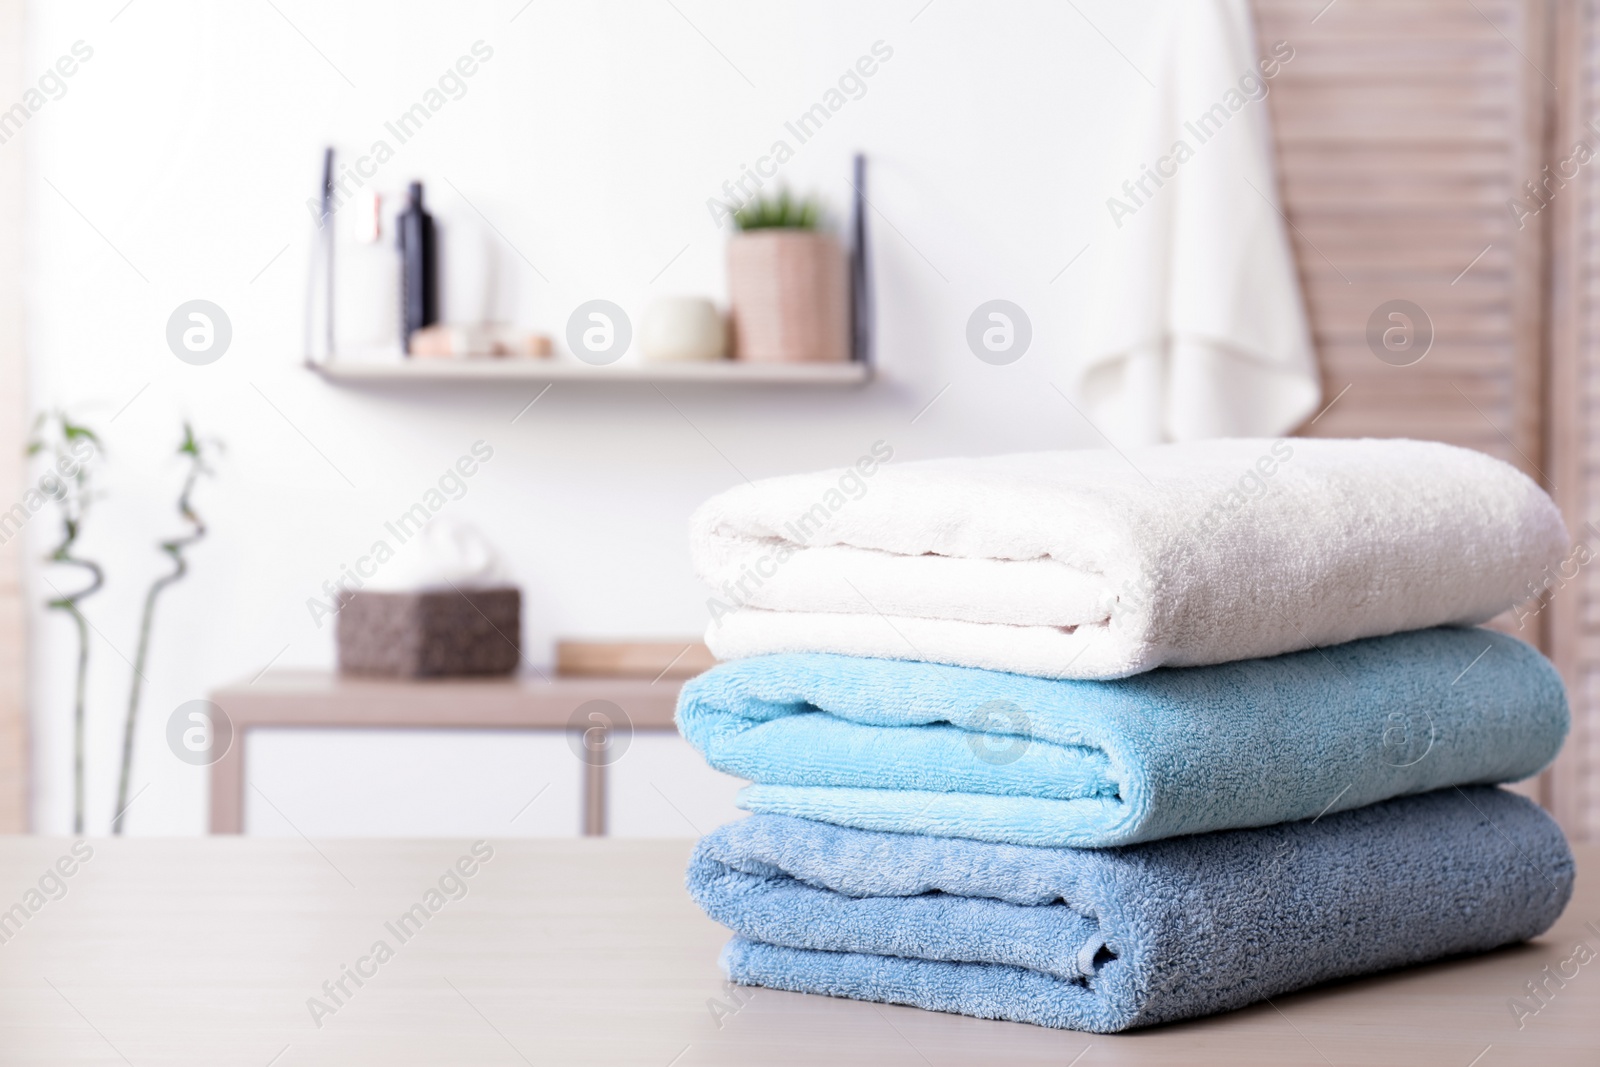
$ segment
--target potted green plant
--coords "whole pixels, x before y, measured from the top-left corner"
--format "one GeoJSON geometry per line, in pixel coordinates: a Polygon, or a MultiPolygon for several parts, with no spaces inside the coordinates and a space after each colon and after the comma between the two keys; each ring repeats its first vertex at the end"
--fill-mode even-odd
{"type": "Polygon", "coordinates": [[[733,214],[739,230],[728,245],[728,272],[734,354],[735,359],[765,362],[825,362],[849,360],[849,284],[845,254],[837,239],[819,228],[820,208],[815,198],[795,199],[785,190],[772,197],[752,199],[733,214]]]}

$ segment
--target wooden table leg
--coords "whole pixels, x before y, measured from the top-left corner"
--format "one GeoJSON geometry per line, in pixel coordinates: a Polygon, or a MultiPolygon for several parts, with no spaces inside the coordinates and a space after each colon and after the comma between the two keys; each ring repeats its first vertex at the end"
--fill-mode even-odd
{"type": "Polygon", "coordinates": [[[244,754],[246,730],[243,724],[235,722],[229,748],[210,768],[210,834],[241,834],[243,830],[244,754]]]}
{"type": "Polygon", "coordinates": [[[607,804],[606,759],[609,752],[609,731],[602,727],[593,727],[605,733],[600,745],[594,749],[585,749],[583,779],[582,830],[583,836],[605,836],[607,832],[607,804]]]}

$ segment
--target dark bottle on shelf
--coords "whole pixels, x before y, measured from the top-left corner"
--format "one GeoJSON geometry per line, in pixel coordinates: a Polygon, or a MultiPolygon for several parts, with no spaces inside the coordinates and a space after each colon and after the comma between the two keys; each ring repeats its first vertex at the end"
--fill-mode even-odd
{"type": "Polygon", "coordinates": [[[409,355],[411,336],[414,332],[438,321],[436,261],[436,239],[433,218],[423,209],[423,187],[419,181],[410,184],[407,206],[397,217],[396,226],[401,265],[401,336],[404,349],[409,355]]]}

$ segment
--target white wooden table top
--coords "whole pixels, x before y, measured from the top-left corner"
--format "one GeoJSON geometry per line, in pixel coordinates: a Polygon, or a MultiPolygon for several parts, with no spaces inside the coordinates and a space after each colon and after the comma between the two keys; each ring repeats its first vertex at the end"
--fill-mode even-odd
{"type": "Polygon", "coordinates": [[[0,1064],[188,1064],[293,1067],[304,1064],[590,1064],[689,1067],[706,1064],[907,1064],[934,1067],[962,1064],[1339,1064],[1474,1067],[1600,1063],[1600,956],[1564,967],[1571,976],[1520,1029],[1508,1004],[1546,967],[1572,960],[1579,941],[1600,954],[1600,887],[1600,848],[1581,848],[1579,894],[1554,932],[1532,945],[1309,991],[1216,1018],[1108,1037],[758,989],[728,991],[714,964],[727,933],[699,913],[681,887],[689,841],[565,840],[492,842],[492,859],[471,862],[471,842],[262,839],[243,838],[91,840],[88,860],[73,859],[68,840],[0,838],[0,908],[23,907],[0,922],[0,1064]],[[438,906],[419,929],[394,926],[401,913],[416,904],[438,906]],[[427,899],[462,856],[473,873],[427,899]],[[343,969],[358,967],[368,975],[358,987],[343,969]],[[371,955],[380,940],[393,952],[381,961],[371,955]]]}

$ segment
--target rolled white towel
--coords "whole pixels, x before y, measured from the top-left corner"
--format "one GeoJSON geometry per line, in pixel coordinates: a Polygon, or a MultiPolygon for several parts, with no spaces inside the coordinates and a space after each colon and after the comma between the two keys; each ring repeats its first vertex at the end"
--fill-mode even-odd
{"type": "Polygon", "coordinates": [[[1569,547],[1561,516],[1550,498],[1519,470],[1484,454],[1438,443],[1405,440],[1239,439],[1110,451],[1053,452],[894,464],[883,442],[852,468],[773,478],[737,487],[706,502],[691,520],[696,571],[713,587],[706,643],[721,658],[806,651],[931,661],[1057,678],[1114,678],[1163,666],[1229,662],[1435,625],[1481,623],[1523,600],[1569,547]]]}

